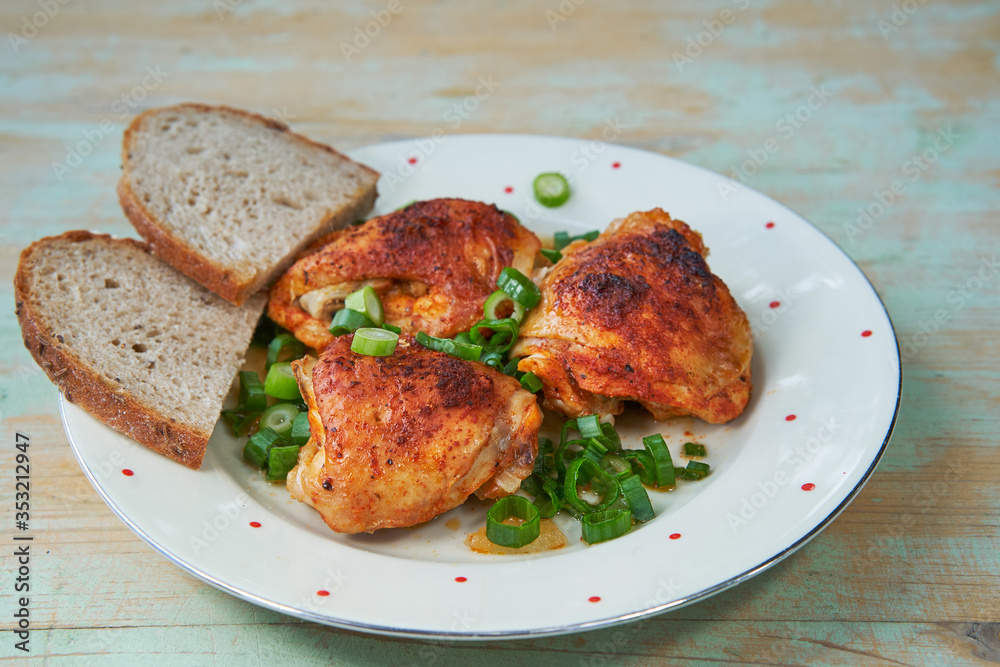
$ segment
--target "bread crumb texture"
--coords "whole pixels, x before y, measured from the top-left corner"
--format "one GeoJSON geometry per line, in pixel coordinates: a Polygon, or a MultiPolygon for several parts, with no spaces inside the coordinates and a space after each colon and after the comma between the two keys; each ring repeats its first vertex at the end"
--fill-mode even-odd
{"type": "Polygon", "coordinates": [[[221,404],[239,367],[263,307],[263,296],[254,297],[243,307],[235,307],[187,278],[148,253],[137,243],[97,235],[87,240],[57,237],[37,243],[21,261],[26,282],[23,307],[30,308],[39,325],[104,383],[142,404],[145,408],[203,433],[210,434],[219,416],[221,404]]]}

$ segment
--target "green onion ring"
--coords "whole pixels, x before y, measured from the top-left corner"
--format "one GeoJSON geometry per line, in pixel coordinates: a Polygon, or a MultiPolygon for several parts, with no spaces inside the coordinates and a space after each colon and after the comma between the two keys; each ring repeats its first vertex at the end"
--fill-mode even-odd
{"type": "Polygon", "coordinates": [[[543,388],[542,383],[532,371],[527,371],[520,379],[521,386],[532,393],[536,393],[543,388]]]}
{"type": "Polygon", "coordinates": [[[289,362],[276,362],[270,368],[264,383],[264,389],[265,393],[276,398],[284,400],[301,400],[301,394],[295,377],[289,362]]]}
{"type": "Polygon", "coordinates": [[[364,327],[371,327],[375,325],[365,314],[349,308],[344,308],[336,313],[333,317],[329,330],[332,335],[337,336],[343,335],[364,327]]]}
{"type": "Polygon", "coordinates": [[[304,446],[308,441],[311,436],[311,430],[308,417],[308,412],[302,411],[294,419],[290,435],[292,443],[300,447],[304,446]]]}
{"type": "Polygon", "coordinates": [[[253,371],[241,371],[239,375],[241,388],[240,389],[238,405],[236,410],[248,412],[253,411],[263,411],[267,406],[267,401],[263,384],[261,382],[257,373],[253,371]]]}
{"type": "Polygon", "coordinates": [[[373,323],[375,327],[381,327],[384,321],[384,310],[378,295],[372,286],[368,285],[347,296],[345,300],[345,308],[353,310],[366,316],[373,323]]]}
{"type": "Polygon", "coordinates": [[[263,428],[256,433],[249,439],[244,448],[243,454],[245,458],[255,464],[258,468],[263,469],[267,463],[269,451],[272,446],[283,446],[289,443],[283,438],[270,428],[263,428]]]}
{"type": "Polygon", "coordinates": [[[537,305],[541,298],[539,288],[526,276],[518,270],[512,267],[507,267],[502,270],[497,280],[497,286],[514,300],[525,308],[529,309],[537,305]]]}
{"type": "Polygon", "coordinates": [[[290,438],[294,421],[300,413],[298,409],[294,404],[287,403],[276,403],[263,412],[260,419],[260,428],[270,428],[279,435],[284,438],[290,438]]]}
{"type": "Polygon", "coordinates": [[[487,513],[487,538],[495,544],[506,547],[519,548],[531,543],[538,538],[540,531],[540,517],[538,509],[528,500],[520,496],[511,495],[499,499],[487,513]],[[524,522],[520,525],[507,525],[502,522],[510,518],[518,518],[524,522]]]}
{"type": "Polygon", "coordinates": [[[564,485],[564,496],[567,503],[579,512],[585,514],[606,509],[610,506],[619,498],[621,490],[617,480],[602,469],[599,465],[589,458],[582,456],[576,459],[567,467],[564,485]],[[603,494],[601,500],[595,506],[581,499],[578,494],[578,486],[589,481],[595,492],[603,494]]]}
{"type": "Polygon", "coordinates": [[[369,356],[388,356],[393,354],[399,338],[398,334],[384,329],[371,327],[364,327],[355,331],[351,346],[351,350],[356,353],[369,356]]]}
{"type": "Polygon", "coordinates": [[[566,177],[556,172],[546,172],[537,176],[533,183],[533,188],[535,199],[544,206],[550,208],[558,207],[566,203],[570,196],[570,187],[566,177]]]}
{"type": "Polygon", "coordinates": [[[292,445],[285,445],[279,446],[275,445],[270,448],[268,454],[268,471],[266,477],[268,481],[284,481],[290,470],[294,467],[297,462],[299,451],[299,447],[292,445]]]}
{"type": "Polygon", "coordinates": [[[292,358],[297,359],[301,358],[305,352],[305,348],[304,344],[296,339],[292,334],[286,333],[277,336],[272,340],[268,347],[266,366],[269,369],[271,365],[278,361],[279,357],[283,351],[287,350],[292,358]]]}
{"type": "Polygon", "coordinates": [[[502,318],[504,319],[483,320],[473,325],[468,334],[473,344],[481,346],[485,350],[504,353],[508,352],[517,339],[519,331],[518,322],[512,318],[502,318]],[[493,332],[489,338],[483,335],[482,328],[493,332]]]}
{"type": "Polygon", "coordinates": [[[632,517],[629,509],[615,509],[606,511],[599,511],[584,516],[581,520],[581,525],[584,541],[589,544],[593,544],[617,538],[629,532],[632,525],[632,517]]]}
{"type": "Polygon", "coordinates": [[[549,249],[545,248],[540,248],[539,253],[541,254],[549,261],[553,264],[556,264],[562,257],[562,253],[558,250],[549,249]]]}
{"type": "Polygon", "coordinates": [[[436,351],[445,353],[465,360],[472,361],[479,360],[483,350],[482,346],[463,342],[453,339],[439,338],[431,336],[423,332],[416,333],[416,341],[423,347],[436,351]]]}
{"type": "Polygon", "coordinates": [[[638,522],[643,523],[652,519],[655,515],[646,490],[643,486],[639,477],[633,474],[627,474],[618,479],[624,497],[634,519],[638,522]]]}
{"type": "Polygon", "coordinates": [[[484,302],[484,314],[486,319],[498,319],[497,309],[506,302],[510,302],[513,309],[511,317],[519,322],[522,321],[526,311],[525,306],[515,300],[508,294],[502,290],[497,290],[484,302]]]}
{"type": "Polygon", "coordinates": [[[669,450],[664,440],[659,433],[643,438],[643,445],[652,458],[654,466],[654,471],[657,487],[668,487],[675,484],[675,475],[674,468],[669,450]]]}

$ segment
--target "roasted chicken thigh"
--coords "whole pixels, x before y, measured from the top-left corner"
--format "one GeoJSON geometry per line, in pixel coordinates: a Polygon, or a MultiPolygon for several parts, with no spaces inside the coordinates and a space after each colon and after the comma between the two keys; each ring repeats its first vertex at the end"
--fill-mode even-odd
{"type": "Polygon", "coordinates": [[[509,265],[529,275],[540,244],[536,236],[494,205],[457,199],[438,199],[413,203],[403,209],[327,235],[314,246],[315,251],[296,262],[271,290],[267,315],[306,344],[321,351],[334,340],[328,331],[333,313],[343,307],[344,299],[355,290],[370,284],[380,296],[385,312],[385,320],[410,334],[420,331],[445,338],[467,329],[481,318],[484,301],[496,288],[497,276],[509,265]]]}
{"type": "Polygon", "coordinates": [[[472,492],[485,499],[503,496],[518,490],[521,481],[532,472],[542,416],[534,395],[522,389],[516,380],[486,366],[423,348],[407,335],[401,336],[394,354],[385,357],[365,356],[351,352],[352,334],[336,338],[317,359],[307,357],[292,364],[307,407],[312,437],[300,452],[297,466],[287,476],[287,487],[293,497],[315,508],[334,531],[345,533],[371,532],[383,528],[411,526],[428,520],[464,502],[472,492]]]}
{"type": "Polygon", "coordinates": [[[544,384],[545,406],[572,416],[590,413],[620,414],[625,400],[638,401],[658,419],[690,414],[712,423],[723,423],[740,415],[750,400],[752,336],[748,320],[721,279],[710,272],[704,258],[707,253],[700,234],[658,208],[616,220],[593,242],[578,241],[564,248],[562,259],[540,280],[541,303],[528,314],[511,355],[523,357],[517,368],[533,372],[544,384]]]}

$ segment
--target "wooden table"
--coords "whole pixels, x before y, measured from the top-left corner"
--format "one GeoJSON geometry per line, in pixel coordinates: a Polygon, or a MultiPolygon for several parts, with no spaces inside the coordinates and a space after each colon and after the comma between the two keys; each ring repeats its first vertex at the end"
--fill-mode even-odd
{"type": "MultiPolygon", "coordinates": [[[[727,662],[741,664],[986,664],[1000,661],[1000,478],[998,371],[1000,308],[994,262],[1000,249],[997,74],[1000,6],[987,2],[836,2],[718,0],[696,4],[568,0],[537,3],[377,1],[345,7],[315,0],[188,0],[177,2],[7,0],[0,9],[5,42],[0,48],[0,215],[5,313],[0,321],[4,542],[11,543],[15,432],[31,436],[33,527],[30,657],[74,656],[100,665],[159,659],[167,663],[288,664],[633,664],[727,662]],[[11,282],[19,251],[33,239],[79,227],[132,235],[114,196],[121,131],[134,111],[184,100],[219,102],[282,116],[297,130],[344,148],[449,129],[449,111],[474,91],[484,76],[497,90],[461,123],[460,132],[515,132],[597,137],[611,118],[623,125],[618,142],[668,154],[734,176],[802,213],[838,242],[873,280],[893,317],[903,352],[905,390],[895,436],[877,472],[855,502],[823,533],[795,555],[734,590],[636,626],[531,641],[443,645],[362,635],[307,623],[247,604],[186,575],[133,535],[94,493],[73,458],[58,418],[56,391],[22,347],[13,309],[11,282]],[[950,463],[961,473],[941,482],[950,463]]],[[[12,627],[14,559],[4,546],[3,627],[12,627]]],[[[23,659],[11,633],[1,634],[0,656],[23,659]]]]}

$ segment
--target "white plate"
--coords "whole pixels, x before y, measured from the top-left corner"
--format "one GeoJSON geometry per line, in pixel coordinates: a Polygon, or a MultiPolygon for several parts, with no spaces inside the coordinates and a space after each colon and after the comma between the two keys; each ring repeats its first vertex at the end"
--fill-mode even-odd
{"type": "Polygon", "coordinates": [[[687,604],[726,589],[768,568],[810,540],[850,502],[871,474],[888,441],[898,405],[900,380],[897,344],[889,317],[866,277],[833,242],[795,213],[758,193],[705,170],[657,154],[585,140],[528,136],[468,135],[385,143],[353,151],[352,156],[383,172],[375,215],[388,212],[412,200],[447,196],[494,202],[544,237],[561,228],[580,233],[632,212],[660,206],[702,233],[711,251],[709,265],[729,286],[756,330],[752,400],[743,417],[719,427],[688,418],[657,424],[634,410],[620,420],[627,446],[640,448],[639,436],[662,431],[676,459],[683,441],[705,442],[714,473],[701,482],[681,483],[673,493],[650,493],[658,516],[620,539],[588,547],[581,543],[575,522],[562,522],[570,546],[536,557],[478,556],[463,545],[465,535],[485,524],[483,505],[471,502],[420,527],[388,531],[372,536],[341,536],[330,531],[312,509],[291,500],[282,485],[269,484],[241,458],[241,446],[221,424],[215,431],[201,471],[191,471],[121,436],[63,399],[62,414],[68,437],[85,472],[109,505],[137,534],[186,571],[238,597],[294,616],[340,627],[387,634],[474,639],[555,634],[611,625],[687,604]],[[559,210],[541,210],[531,199],[532,178],[548,170],[571,175],[574,196],[559,210]]]}

